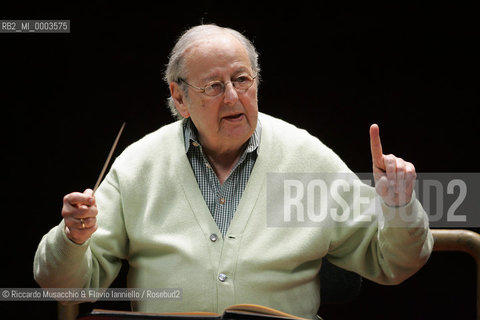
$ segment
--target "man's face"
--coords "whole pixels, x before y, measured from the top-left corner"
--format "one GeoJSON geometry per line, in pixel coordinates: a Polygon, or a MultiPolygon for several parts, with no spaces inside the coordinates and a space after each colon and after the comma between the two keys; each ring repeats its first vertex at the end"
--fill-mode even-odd
{"type": "MultiPolygon", "coordinates": [[[[241,147],[254,132],[257,122],[258,115],[257,96],[257,80],[247,91],[237,91],[231,83],[226,84],[224,93],[214,97],[209,96],[196,89],[188,87],[189,92],[188,99],[183,98],[182,102],[177,104],[177,108],[184,117],[190,117],[198,130],[200,142],[208,149],[216,151],[234,150],[241,147]]],[[[189,84],[202,88],[212,81],[228,82],[237,77],[246,74],[254,76],[248,55],[242,44],[234,38],[228,35],[219,35],[212,38],[198,41],[185,52],[185,61],[188,72],[186,80],[189,84]]]]}

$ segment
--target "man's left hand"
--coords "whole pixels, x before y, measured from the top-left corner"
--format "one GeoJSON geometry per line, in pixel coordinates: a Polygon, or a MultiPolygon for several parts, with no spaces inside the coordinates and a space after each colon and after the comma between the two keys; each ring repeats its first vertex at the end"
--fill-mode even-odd
{"type": "Polygon", "coordinates": [[[401,206],[410,202],[415,184],[416,176],[415,168],[413,164],[395,156],[393,154],[385,155],[383,154],[378,125],[372,124],[370,128],[370,141],[374,175],[376,192],[380,195],[385,203],[390,206],[401,206]]]}

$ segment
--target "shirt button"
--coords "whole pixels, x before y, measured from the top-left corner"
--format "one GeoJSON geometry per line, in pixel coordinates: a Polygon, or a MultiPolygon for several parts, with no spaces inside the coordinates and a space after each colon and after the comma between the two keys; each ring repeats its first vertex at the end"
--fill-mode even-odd
{"type": "Polygon", "coordinates": [[[220,204],[224,204],[225,202],[225,198],[220,198],[219,201],[220,204]]]}
{"type": "Polygon", "coordinates": [[[218,237],[216,234],[211,234],[210,236],[210,240],[213,242],[217,241],[218,237]]]}
{"type": "Polygon", "coordinates": [[[198,147],[199,145],[197,142],[193,141],[192,143],[194,147],[198,147]]]}
{"type": "Polygon", "coordinates": [[[226,281],[227,277],[228,276],[223,273],[220,273],[218,276],[219,281],[224,282],[226,281]]]}

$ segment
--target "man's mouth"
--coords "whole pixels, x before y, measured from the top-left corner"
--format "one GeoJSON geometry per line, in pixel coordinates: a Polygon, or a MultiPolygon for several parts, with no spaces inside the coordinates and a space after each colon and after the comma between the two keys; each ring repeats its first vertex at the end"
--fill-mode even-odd
{"type": "Polygon", "coordinates": [[[223,117],[225,120],[234,121],[239,121],[243,119],[244,114],[242,113],[237,113],[239,114],[234,114],[223,117]]]}

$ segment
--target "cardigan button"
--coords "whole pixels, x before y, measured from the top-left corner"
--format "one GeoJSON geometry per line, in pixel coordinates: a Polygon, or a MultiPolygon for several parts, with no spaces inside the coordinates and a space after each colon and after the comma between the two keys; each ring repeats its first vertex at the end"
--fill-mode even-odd
{"type": "Polygon", "coordinates": [[[218,237],[217,235],[213,233],[214,234],[209,235],[211,236],[209,237],[212,242],[213,242],[217,241],[218,237]]]}
{"type": "Polygon", "coordinates": [[[228,276],[223,273],[220,273],[218,276],[219,281],[224,282],[226,281],[227,277],[228,276]]]}

